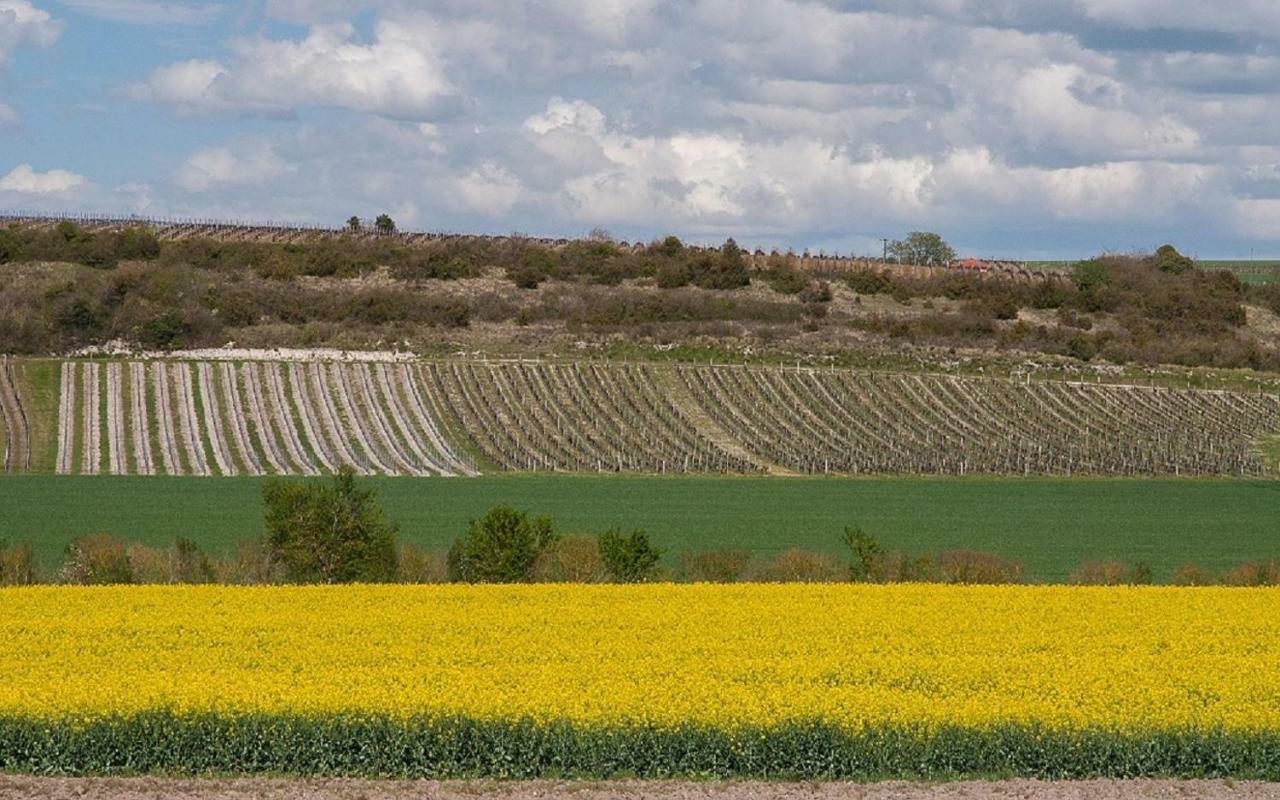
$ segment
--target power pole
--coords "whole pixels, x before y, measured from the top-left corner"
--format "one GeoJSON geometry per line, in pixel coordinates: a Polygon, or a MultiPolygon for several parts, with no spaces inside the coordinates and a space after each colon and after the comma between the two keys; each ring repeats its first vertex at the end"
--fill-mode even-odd
{"type": "Polygon", "coordinates": [[[882,262],[887,262],[887,247],[890,240],[887,238],[881,238],[883,248],[882,257],[882,262]]]}

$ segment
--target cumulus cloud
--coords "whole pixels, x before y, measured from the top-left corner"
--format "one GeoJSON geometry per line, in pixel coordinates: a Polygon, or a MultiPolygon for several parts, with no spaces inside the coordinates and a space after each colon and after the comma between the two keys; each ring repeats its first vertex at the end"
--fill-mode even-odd
{"type": "Polygon", "coordinates": [[[216,187],[260,186],[279,177],[290,170],[269,145],[261,143],[254,143],[242,148],[219,147],[205,148],[194,152],[178,170],[175,179],[178,185],[191,192],[204,192],[216,187]]]}
{"type": "Polygon", "coordinates": [[[88,182],[83,176],[66,170],[54,169],[44,172],[38,172],[29,164],[20,164],[0,179],[0,192],[13,193],[23,195],[44,195],[64,193],[83,186],[88,182]]]}
{"type": "Polygon", "coordinates": [[[217,111],[240,109],[281,112],[304,106],[330,106],[395,117],[421,119],[434,117],[447,109],[455,92],[429,42],[393,21],[379,22],[374,42],[364,45],[353,40],[353,29],[346,23],[313,27],[305,38],[298,40],[276,40],[260,37],[237,40],[231,47],[233,57],[228,63],[206,60],[192,60],[158,68],[145,81],[131,86],[133,96],[167,103],[185,111],[217,111]]]}
{"type": "MultiPolygon", "coordinates": [[[[394,209],[403,225],[571,234],[602,224],[623,235],[755,236],[784,245],[867,241],[921,227],[1014,254],[1034,237],[1081,230],[1099,248],[1170,239],[1193,228],[1224,240],[1280,237],[1268,218],[1280,193],[1280,153],[1272,120],[1280,62],[1280,13],[1273,2],[1242,0],[1228,15],[1206,0],[1053,1],[927,0],[753,0],[439,0],[265,0],[265,16],[303,27],[303,34],[270,22],[260,34],[188,52],[131,86],[131,95],[189,114],[268,114],[280,119],[251,139],[233,131],[222,146],[200,147],[178,159],[161,199],[177,212],[343,220],[358,206],[394,209]]],[[[79,3],[155,5],[144,0],[72,0],[79,3]]]]}

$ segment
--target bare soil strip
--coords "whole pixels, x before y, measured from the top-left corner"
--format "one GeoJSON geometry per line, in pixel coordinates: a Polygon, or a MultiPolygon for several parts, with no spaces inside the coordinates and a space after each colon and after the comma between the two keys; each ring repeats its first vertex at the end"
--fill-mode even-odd
{"type": "Polygon", "coordinates": [[[397,473],[418,476],[430,474],[424,470],[413,465],[404,455],[403,442],[397,440],[387,423],[383,409],[379,403],[367,367],[363,365],[355,365],[349,368],[353,374],[355,394],[358,402],[366,409],[365,419],[369,421],[375,438],[396,465],[397,473]]]}
{"type": "Polygon", "coordinates": [[[325,471],[332,473],[338,471],[338,460],[334,456],[328,444],[320,433],[323,428],[309,396],[306,377],[300,364],[292,361],[288,366],[293,398],[297,406],[304,433],[316,457],[321,463],[325,471]]]}
{"type": "Polygon", "coordinates": [[[212,366],[205,361],[197,366],[197,379],[198,391],[202,401],[203,417],[216,464],[221,475],[234,475],[237,471],[234,466],[227,445],[222,423],[216,408],[217,395],[214,389],[212,366]]]}
{"type": "Polygon", "coordinates": [[[408,365],[397,365],[394,370],[397,382],[410,401],[409,408],[439,454],[450,466],[450,471],[457,474],[474,475],[479,473],[462,462],[446,441],[427,407],[427,403],[419,389],[418,378],[408,365]]]}
{"type": "Polygon", "coordinates": [[[5,433],[5,453],[4,470],[10,473],[26,472],[29,468],[30,456],[30,434],[24,410],[17,390],[11,360],[6,356],[0,363],[0,413],[5,433]]]}
{"type": "Polygon", "coordinates": [[[123,366],[119,361],[107,364],[107,425],[109,465],[110,473],[114,475],[125,474],[128,470],[125,443],[122,378],[123,366]]]}
{"type": "Polygon", "coordinates": [[[269,418],[265,409],[262,390],[255,364],[247,362],[240,367],[244,381],[252,420],[258,433],[264,457],[276,474],[287,474],[289,470],[285,465],[272,432],[269,418]]]}
{"type": "Polygon", "coordinates": [[[1033,780],[973,781],[938,783],[889,782],[868,784],[842,783],[647,781],[377,781],[345,779],[248,778],[244,779],[96,778],[0,776],[0,798],[30,798],[34,800],[153,800],[160,797],[175,800],[321,800],[407,800],[415,797],[436,800],[527,800],[564,798],[568,800],[756,800],[940,800],[1146,800],[1199,797],[1208,800],[1267,800],[1280,797],[1280,784],[1244,781],[1139,779],[1048,782],[1033,780]]]}
{"type": "Polygon", "coordinates": [[[400,438],[410,449],[420,465],[436,473],[447,476],[450,472],[426,451],[430,449],[420,440],[417,430],[407,421],[407,414],[401,400],[388,380],[386,365],[381,364],[376,367],[378,393],[384,398],[386,406],[390,411],[392,422],[400,434],[400,438]]]}
{"type": "Polygon", "coordinates": [[[152,378],[155,389],[155,402],[160,446],[165,473],[169,475],[177,475],[184,474],[177,450],[172,402],[167,367],[163,362],[153,362],[152,367],[152,378]]]}
{"type": "Polygon", "coordinates": [[[209,476],[210,472],[201,439],[199,423],[195,408],[191,385],[191,377],[189,365],[182,363],[174,364],[172,373],[177,394],[179,427],[182,445],[193,473],[198,476],[209,476]]]}
{"type": "Polygon", "coordinates": [[[319,471],[312,462],[301,442],[287,400],[283,383],[280,374],[280,364],[264,364],[263,368],[267,389],[267,402],[270,406],[274,422],[281,433],[281,438],[290,457],[304,475],[318,475],[319,471]]]}
{"type": "Polygon", "coordinates": [[[343,465],[351,466],[358,474],[367,475],[373,473],[356,453],[350,444],[352,436],[344,430],[329,393],[324,371],[319,363],[310,363],[306,368],[312,394],[316,402],[317,411],[336,453],[337,460],[343,465]]]}
{"type": "Polygon", "coordinates": [[[253,448],[237,387],[237,379],[234,365],[230,363],[220,364],[223,394],[223,403],[229,416],[234,441],[248,473],[254,475],[263,475],[263,469],[256,453],[253,448]]]}
{"type": "Polygon", "coordinates": [[[86,363],[84,367],[84,406],[83,411],[85,436],[82,457],[82,473],[90,475],[98,475],[101,459],[101,421],[99,413],[100,403],[100,372],[98,363],[86,363]]]}
{"type": "Polygon", "coordinates": [[[373,469],[386,475],[392,475],[396,472],[382,460],[381,455],[372,448],[370,439],[353,401],[349,374],[342,364],[330,364],[329,369],[332,385],[337,389],[336,394],[341,413],[345,418],[356,439],[367,456],[373,469]]]}
{"type": "Polygon", "coordinates": [[[149,429],[149,417],[146,404],[146,375],[144,363],[134,362],[130,365],[130,401],[132,422],[131,433],[133,446],[138,473],[144,475],[155,475],[155,468],[151,448],[149,429]]]}
{"type": "Polygon", "coordinates": [[[74,375],[75,365],[71,362],[64,362],[61,367],[60,374],[59,416],[58,425],[58,452],[56,469],[58,474],[70,474],[72,470],[72,442],[74,427],[74,375]]]}

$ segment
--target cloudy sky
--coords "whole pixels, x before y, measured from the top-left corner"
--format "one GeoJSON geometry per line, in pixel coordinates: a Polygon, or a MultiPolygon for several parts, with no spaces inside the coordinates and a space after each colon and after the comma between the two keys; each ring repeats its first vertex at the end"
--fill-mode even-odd
{"type": "Polygon", "coordinates": [[[407,229],[579,235],[599,225],[628,240],[673,232],[689,239],[858,252],[879,251],[879,237],[936,229],[966,253],[1013,257],[1068,257],[1171,243],[1203,257],[1280,256],[1280,4],[1275,0],[502,0],[250,0],[226,2],[131,0],[0,0],[0,210],[67,210],[334,223],[387,210],[407,229]]]}

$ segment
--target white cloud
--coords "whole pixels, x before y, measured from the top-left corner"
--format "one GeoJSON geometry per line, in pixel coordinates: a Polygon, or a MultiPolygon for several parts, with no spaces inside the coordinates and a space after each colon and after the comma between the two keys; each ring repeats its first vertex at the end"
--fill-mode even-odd
{"type": "Polygon", "coordinates": [[[138,25],[203,25],[211,23],[224,13],[225,7],[215,3],[191,2],[166,2],[162,0],[60,0],[63,4],[90,15],[104,19],[138,25]]]}
{"type": "Polygon", "coordinates": [[[40,47],[49,47],[59,38],[63,29],[62,23],[54,19],[45,11],[34,6],[26,0],[0,0],[0,68],[5,65],[19,46],[29,45],[40,47]]]}
{"type": "Polygon", "coordinates": [[[354,31],[349,25],[314,26],[302,40],[238,39],[231,47],[234,58],[228,64],[204,60],[182,62],[157,69],[145,81],[130,88],[134,96],[166,103],[185,111],[211,111],[237,109],[283,112],[306,106],[331,106],[401,118],[423,119],[439,115],[451,102],[454,90],[428,40],[392,21],[379,22],[374,42],[364,45],[352,40],[354,31]]]}
{"type": "Polygon", "coordinates": [[[61,169],[54,169],[43,173],[35,171],[30,164],[21,164],[0,179],[0,191],[24,195],[42,195],[63,193],[84,186],[87,182],[83,176],[61,169]]]}
{"type": "Polygon", "coordinates": [[[228,147],[217,147],[201,149],[192,154],[178,170],[175,179],[179,186],[193,192],[204,192],[216,187],[258,186],[274,180],[290,170],[268,144],[256,143],[234,151],[228,147]]]}

